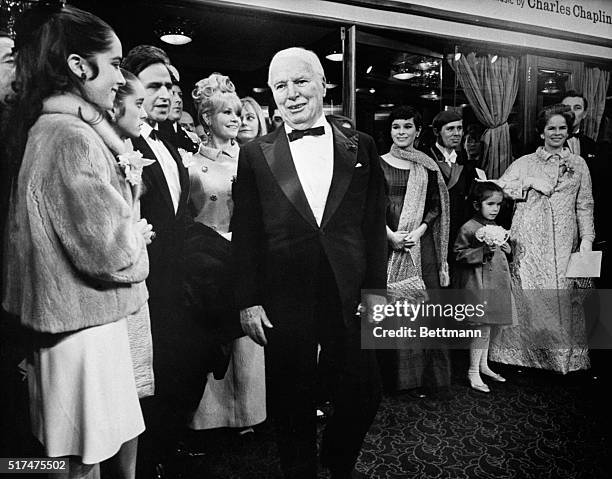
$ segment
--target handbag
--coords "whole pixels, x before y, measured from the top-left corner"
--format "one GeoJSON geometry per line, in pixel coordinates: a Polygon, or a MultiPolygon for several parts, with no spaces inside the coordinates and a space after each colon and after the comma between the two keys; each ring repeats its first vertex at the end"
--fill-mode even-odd
{"type": "Polygon", "coordinates": [[[429,297],[426,290],[426,286],[422,278],[418,273],[415,263],[409,251],[404,251],[400,253],[394,252],[389,263],[387,289],[388,295],[390,300],[395,302],[400,301],[406,301],[412,304],[428,301],[429,297]],[[396,278],[401,277],[402,279],[392,281],[391,277],[396,278]]]}

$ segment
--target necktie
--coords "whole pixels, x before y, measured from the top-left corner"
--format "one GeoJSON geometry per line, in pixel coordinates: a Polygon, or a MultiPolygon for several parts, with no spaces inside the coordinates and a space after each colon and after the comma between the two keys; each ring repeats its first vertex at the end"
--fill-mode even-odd
{"type": "Polygon", "coordinates": [[[159,139],[159,135],[157,131],[158,130],[152,129],[149,136],[152,140],[157,140],[159,139]]]}
{"type": "Polygon", "coordinates": [[[305,129],[303,130],[292,130],[288,135],[289,141],[292,142],[299,139],[303,138],[305,136],[319,136],[324,135],[325,131],[323,125],[318,127],[305,129]]]}

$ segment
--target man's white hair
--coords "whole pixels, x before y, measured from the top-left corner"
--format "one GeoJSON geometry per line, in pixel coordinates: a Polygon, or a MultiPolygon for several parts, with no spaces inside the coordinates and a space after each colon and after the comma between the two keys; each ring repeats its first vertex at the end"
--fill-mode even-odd
{"type": "Polygon", "coordinates": [[[313,72],[320,77],[321,81],[325,81],[325,74],[321,63],[317,55],[313,51],[298,47],[290,47],[276,53],[272,59],[269,66],[268,84],[272,89],[271,78],[271,73],[276,62],[284,58],[297,58],[309,65],[313,72]]]}

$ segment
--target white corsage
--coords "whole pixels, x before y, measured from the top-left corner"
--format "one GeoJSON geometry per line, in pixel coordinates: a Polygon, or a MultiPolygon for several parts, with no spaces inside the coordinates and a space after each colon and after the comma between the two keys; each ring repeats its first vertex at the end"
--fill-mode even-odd
{"type": "Polygon", "coordinates": [[[475,236],[477,240],[486,244],[490,246],[500,246],[504,244],[508,240],[509,236],[509,232],[502,227],[497,225],[485,225],[477,230],[475,233],[475,236]]]}
{"type": "Polygon", "coordinates": [[[139,186],[142,181],[142,172],[144,167],[152,164],[156,161],[143,158],[142,152],[136,151],[130,151],[130,152],[118,155],[118,163],[123,170],[127,182],[134,186],[139,186]]]}
{"type": "Polygon", "coordinates": [[[185,168],[189,168],[194,162],[193,157],[193,153],[181,148],[178,148],[178,151],[181,157],[182,161],[183,164],[185,168]]]}

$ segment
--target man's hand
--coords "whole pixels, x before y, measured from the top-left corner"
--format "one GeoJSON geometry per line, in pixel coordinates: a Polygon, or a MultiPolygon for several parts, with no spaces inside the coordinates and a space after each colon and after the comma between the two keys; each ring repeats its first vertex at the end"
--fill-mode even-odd
{"type": "Polygon", "coordinates": [[[506,254],[510,254],[511,253],[511,249],[510,245],[506,242],[500,246],[500,247],[502,251],[506,254]]]}
{"type": "Polygon", "coordinates": [[[269,328],[274,327],[268,319],[264,309],[261,305],[257,305],[241,310],[240,315],[241,326],[245,334],[246,334],[256,343],[262,346],[267,346],[267,340],[264,331],[264,327],[269,328]]]}

